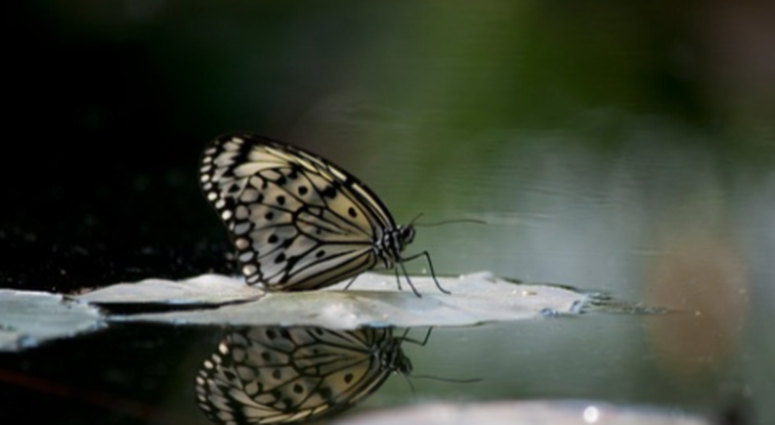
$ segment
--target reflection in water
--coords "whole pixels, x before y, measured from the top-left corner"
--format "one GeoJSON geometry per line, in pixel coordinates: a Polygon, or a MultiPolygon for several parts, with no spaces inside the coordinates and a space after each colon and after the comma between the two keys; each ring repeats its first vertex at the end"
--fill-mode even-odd
{"type": "Polygon", "coordinates": [[[401,350],[400,344],[403,339],[394,337],[391,328],[369,328],[351,331],[336,331],[315,327],[284,328],[277,326],[255,327],[230,333],[220,343],[216,352],[202,364],[196,379],[197,404],[212,421],[221,424],[235,424],[292,423],[308,421],[339,411],[351,406],[380,387],[392,372],[406,374],[411,371],[411,363],[401,350]]]}

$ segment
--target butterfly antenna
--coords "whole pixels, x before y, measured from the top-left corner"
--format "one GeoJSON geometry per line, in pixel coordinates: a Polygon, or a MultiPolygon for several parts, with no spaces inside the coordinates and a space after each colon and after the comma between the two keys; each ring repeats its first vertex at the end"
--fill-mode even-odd
{"type": "Polygon", "coordinates": [[[409,225],[413,225],[417,219],[418,219],[425,214],[421,212],[412,219],[409,223],[409,225]]]}
{"type": "Polygon", "coordinates": [[[486,221],[477,219],[452,219],[431,223],[416,223],[418,224],[410,223],[417,227],[432,227],[450,224],[461,223],[486,224],[488,224],[486,221]]]}
{"type": "Polygon", "coordinates": [[[438,377],[427,375],[412,375],[412,378],[422,379],[426,379],[449,383],[467,384],[472,383],[480,382],[484,379],[480,378],[460,379],[450,378],[446,378],[438,377]]]}
{"type": "Polygon", "coordinates": [[[416,395],[416,391],[414,386],[411,380],[408,375],[404,375],[405,378],[410,388],[413,395],[416,395]]]}

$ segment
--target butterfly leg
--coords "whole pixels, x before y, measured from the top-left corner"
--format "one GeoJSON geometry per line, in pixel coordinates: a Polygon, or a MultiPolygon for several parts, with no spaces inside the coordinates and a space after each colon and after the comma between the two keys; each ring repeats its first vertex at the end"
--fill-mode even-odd
{"type": "Polygon", "coordinates": [[[397,284],[398,290],[401,291],[402,289],[402,287],[400,281],[400,277],[399,273],[398,268],[394,268],[397,284]]]}
{"type": "Polygon", "coordinates": [[[405,267],[402,262],[397,263],[399,264],[409,285],[414,293],[418,298],[421,298],[421,295],[417,290],[413,284],[405,267]]]}
{"type": "Polygon", "coordinates": [[[425,346],[429,340],[433,328],[429,327],[425,337],[423,341],[418,345],[423,346],[425,346]]]}
{"type": "Polygon", "coordinates": [[[427,332],[423,340],[422,341],[418,341],[412,338],[408,338],[407,336],[409,329],[407,329],[403,336],[401,338],[402,341],[409,342],[416,344],[420,346],[425,346],[429,340],[431,333],[431,332],[433,328],[429,327],[427,332]]]}
{"type": "Polygon", "coordinates": [[[355,275],[344,288],[344,290],[350,289],[349,288],[355,281],[359,275],[355,275]]]}
{"type": "MultiPolygon", "coordinates": [[[[436,277],[433,265],[428,251],[424,251],[420,253],[406,258],[401,259],[399,263],[403,266],[402,262],[411,261],[420,257],[423,256],[425,257],[431,273],[434,282],[439,290],[443,293],[447,294],[451,294],[451,292],[443,288],[438,281],[436,277]]],[[[409,280],[408,275],[407,276],[407,280],[409,280]]],[[[407,273],[404,271],[405,275],[407,273]]]]}

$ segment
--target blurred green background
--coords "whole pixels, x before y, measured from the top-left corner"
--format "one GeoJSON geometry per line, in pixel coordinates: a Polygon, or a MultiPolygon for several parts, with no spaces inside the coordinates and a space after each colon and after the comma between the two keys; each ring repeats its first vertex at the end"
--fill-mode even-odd
{"type": "MultiPolygon", "coordinates": [[[[679,401],[683,392],[699,391],[693,401],[709,410],[740,399],[760,424],[775,418],[770,400],[775,394],[775,337],[767,329],[775,299],[775,170],[775,3],[768,1],[473,1],[93,1],[67,2],[31,0],[3,5],[5,99],[2,179],[5,185],[0,232],[5,286],[69,289],[155,275],[182,277],[207,270],[227,270],[225,231],[197,189],[197,159],[204,144],[223,132],[248,130],[303,146],[352,171],[380,195],[400,223],[424,212],[421,222],[466,218],[486,220],[488,225],[461,224],[422,229],[410,250],[429,249],[441,275],[488,270],[510,278],[565,284],[688,312],[678,317],[622,321],[596,318],[581,335],[593,335],[609,326],[617,329],[576,346],[575,357],[620,366],[603,385],[613,392],[628,382],[636,401],[648,393],[679,401]],[[649,368],[661,368],[668,387],[653,384],[649,368]],[[605,343],[626,348],[615,358],[606,357],[605,343]]],[[[500,330],[461,350],[461,357],[479,359],[504,341],[504,365],[521,355],[545,358],[509,330],[500,330]]],[[[558,332],[526,334],[567,351],[578,328],[562,328],[558,332]]]]}

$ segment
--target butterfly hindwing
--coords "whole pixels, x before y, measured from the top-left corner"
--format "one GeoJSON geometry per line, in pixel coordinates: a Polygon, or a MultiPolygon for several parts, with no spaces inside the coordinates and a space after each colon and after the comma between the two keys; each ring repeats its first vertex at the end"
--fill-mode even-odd
{"type": "Polygon", "coordinates": [[[242,272],[250,285],[260,283],[274,290],[302,290],[319,288],[333,284],[377,266],[380,261],[373,244],[397,226],[382,202],[363,184],[344,170],[317,156],[289,145],[258,136],[245,134],[224,136],[217,139],[206,149],[202,160],[201,181],[205,196],[215,207],[228,229],[237,252],[242,272]]]}

